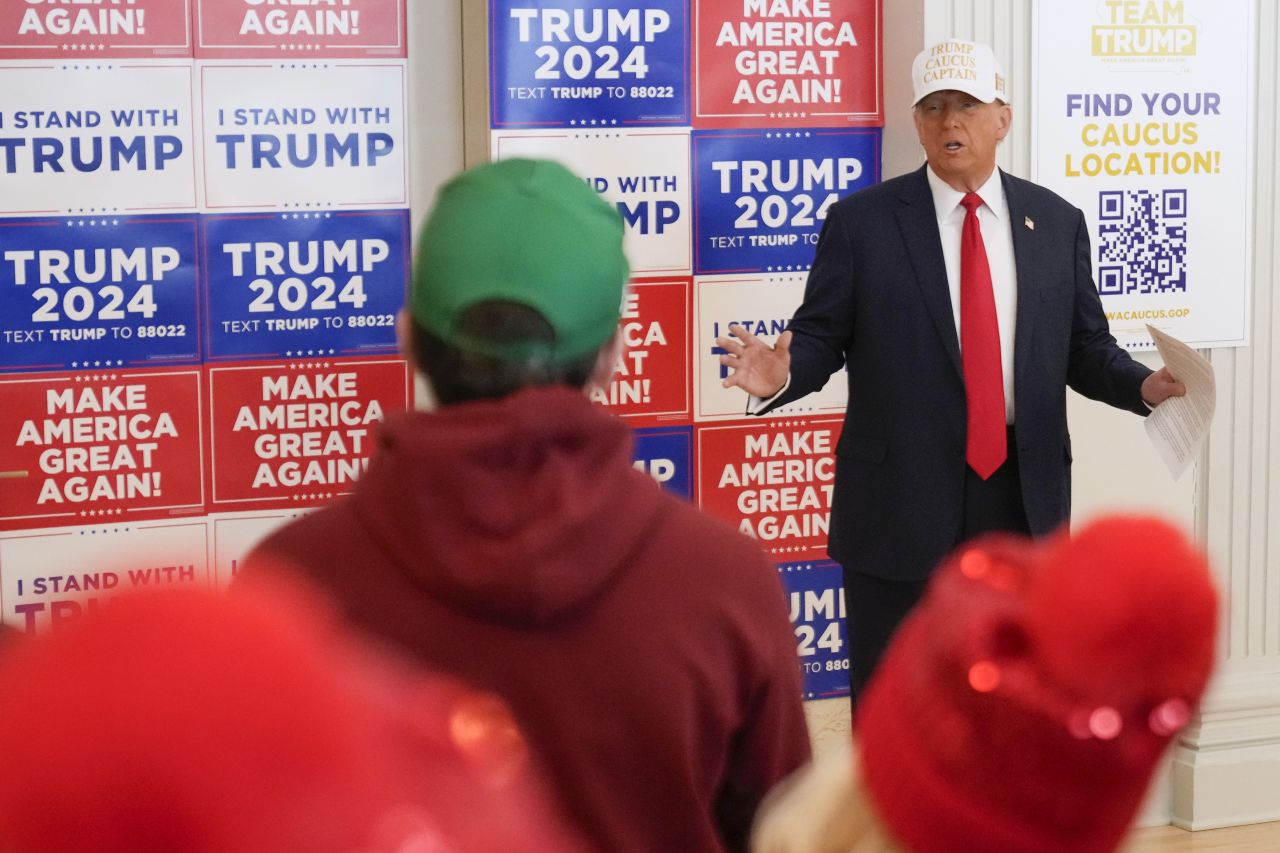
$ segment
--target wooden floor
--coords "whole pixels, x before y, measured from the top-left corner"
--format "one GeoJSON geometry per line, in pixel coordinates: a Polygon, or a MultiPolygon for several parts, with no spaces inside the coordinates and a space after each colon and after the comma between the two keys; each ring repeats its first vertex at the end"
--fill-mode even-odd
{"type": "Polygon", "coordinates": [[[1273,853],[1280,850],[1280,822],[1273,822],[1220,829],[1191,832],[1171,827],[1144,829],[1136,831],[1126,846],[1122,848],[1122,853],[1211,853],[1273,853]]]}

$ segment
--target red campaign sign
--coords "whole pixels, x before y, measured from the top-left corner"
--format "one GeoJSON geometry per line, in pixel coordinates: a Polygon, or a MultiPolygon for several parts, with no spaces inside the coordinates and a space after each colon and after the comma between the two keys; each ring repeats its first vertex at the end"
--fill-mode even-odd
{"type": "Polygon", "coordinates": [[[260,509],[314,505],[350,492],[355,480],[363,473],[374,447],[374,434],[387,413],[407,408],[409,400],[409,372],[402,359],[373,359],[209,368],[211,510],[260,509]]]}
{"type": "Polygon", "coordinates": [[[75,2],[48,0],[0,3],[0,60],[61,58],[182,57],[192,57],[190,12],[188,0],[121,0],[117,2],[75,2]]]}
{"type": "Polygon", "coordinates": [[[0,529],[13,529],[164,517],[204,512],[201,460],[200,374],[197,370],[176,371],[91,373],[0,379],[0,469],[0,529]]]}
{"type": "Polygon", "coordinates": [[[323,2],[283,2],[279,0],[195,0],[196,54],[197,58],[242,58],[269,59],[283,57],[298,58],[300,51],[309,56],[407,58],[405,0],[327,0],[323,2]]]}
{"type": "Polygon", "coordinates": [[[843,420],[837,418],[802,419],[764,420],[726,426],[697,426],[698,506],[734,524],[741,532],[756,538],[778,563],[825,559],[835,467],[834,453],[843,420]]]}
{"type": "Polygon", "coordinates": [[[693,127],[698,128],[748,127],[883,126],[881,66],[881,0],[697,0],[694,15],[693,127]]]}
{"type": "Polygon", "coordinates": [[[677,419],[688,419],[691,408],[690,350],[691,324],[691,278],[672,281],[649,280],[632,282],[622,308],[619,330],[624,346],[608,388],[593,390],[591,399],[619,415],[632,419],[644,418],[657,424],[677,419]]]}

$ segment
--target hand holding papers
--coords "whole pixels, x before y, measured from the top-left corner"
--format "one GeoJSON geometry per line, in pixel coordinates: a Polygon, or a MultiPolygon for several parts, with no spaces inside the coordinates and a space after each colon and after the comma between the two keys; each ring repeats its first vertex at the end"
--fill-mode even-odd
{"type": "Polygon", "coordinates": [[[1216,402],[1216,387],[1212,366],[1189,346],[1148,324],[1147,328],[1168,371],[1186,386],[1186,396],[1169,398],[1156,407],[1146,419],[1145,428],[1154,446],[1176,480],[1194,458],[1210,426],[1216,402]]]}

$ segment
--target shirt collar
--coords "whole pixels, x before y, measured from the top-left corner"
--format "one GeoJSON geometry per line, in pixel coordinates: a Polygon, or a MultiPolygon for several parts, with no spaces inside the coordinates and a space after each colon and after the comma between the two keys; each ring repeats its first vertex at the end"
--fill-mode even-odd
{"type": "MultiPolygon", "coordinates": [[[[962,199],[966,194],[951,187],[936,174],[930,166],[926,165],[926,173],[938,221],[943,222],[955,215],[962,199]]],[[[1000,170],[997,166],[992,172],[988,179],[977,191],[983,200],[985,206],[998,218],[1003,218],[1007,209],[1003,185],[1000,175],[1000,170]]]]}

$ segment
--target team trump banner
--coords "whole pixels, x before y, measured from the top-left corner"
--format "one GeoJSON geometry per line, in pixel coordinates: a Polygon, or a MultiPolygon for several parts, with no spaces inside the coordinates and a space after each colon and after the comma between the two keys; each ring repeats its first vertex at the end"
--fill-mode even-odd
{"type": "Polygon", "coordinates": [[[1081,209],[1088,225],[1095,281],[1113,334],[1127,349],[1153,349],[1147,324],[1199,348],[1247,344],[1249,323],[1251,157],[1248,130],[1253,100],[1249,79],[1253,4],[1184,0],[1177,2],[1133,2],[1086,5],[1039,2],[1035,5],[1033,176],[1081,209]]]}

